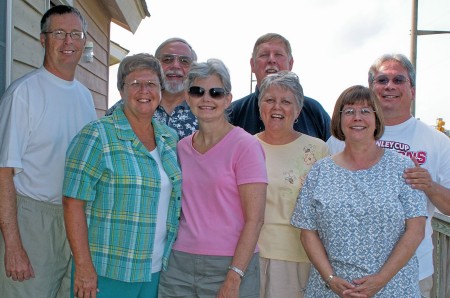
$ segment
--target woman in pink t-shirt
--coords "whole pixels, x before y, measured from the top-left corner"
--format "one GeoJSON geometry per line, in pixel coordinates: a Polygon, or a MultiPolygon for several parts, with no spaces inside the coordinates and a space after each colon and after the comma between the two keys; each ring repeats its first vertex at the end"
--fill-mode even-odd
{"type": "Polygon", "coordinates": [[[185,83],[186,91],[186,100],[199,123],[199,130],[179,142],[178,151],[182,172],[182,212],[178,234],[169,262],[168,269],[161,274],[159,297],[186,297],[194,295],[201,297],[237,297],[242,296],[259,298],[259,268],[257,243],[264,216],[267,181],[264,154],[261,146],[255,138],[239,127],[235,127],[227,121],[226,110],[232,101],[230,76],[226,67],[220,60],[211,59],[204,63],[197,63],[192,66],[185,83]]]}

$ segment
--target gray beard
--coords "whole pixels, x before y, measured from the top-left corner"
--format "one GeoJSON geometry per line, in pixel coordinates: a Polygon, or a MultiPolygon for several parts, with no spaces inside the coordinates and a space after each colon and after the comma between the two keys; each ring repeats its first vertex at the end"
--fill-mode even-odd
{"type": "Polygon", "coordinates": [[[165,85],[165,91],[166,91],[173,94],[175,93],[179,93],[183,91],[184,89],[184,84],[182,83],[172,84],[168,82],[166,82],[165,85]]]}

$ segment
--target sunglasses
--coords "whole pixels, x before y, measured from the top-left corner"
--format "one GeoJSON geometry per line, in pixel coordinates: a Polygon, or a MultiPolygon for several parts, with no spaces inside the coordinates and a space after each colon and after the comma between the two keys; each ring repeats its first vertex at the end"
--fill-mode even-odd
{"type": "MultiPolygon", "coordinates": [[[[211,98],[215,99],[219,99],[223,97],[229,93],[223,88],[220,88],[217,87],[209,89],[209,94],[211,98]]],[[[203,97],[206,91],[204,88],[197,86],[193,86],[189,88],[188,93],[190,96],[198,98],[203,97]]]]}
{"type": "Polygon", "coordinates": [[[392,81],[394,85],[402,85],[408,81],[409,79],[402,75],[398,75],[391,79],[384,75],[377,76],[379,77],[374,78],[373,82],[380,85],[388,85],[390,81],[392,81]]]}
{"type": "Polygon", "coordinates": [[[181,55],[165,54],[167,55],[162,55],[162,56],[158,58],[162,64],[164,64],[168,65],[173,64],[176,59],[182,66],[187,67],[191,65],[192,64],[192,60],[190,57],[182,55],[181,55]]]}

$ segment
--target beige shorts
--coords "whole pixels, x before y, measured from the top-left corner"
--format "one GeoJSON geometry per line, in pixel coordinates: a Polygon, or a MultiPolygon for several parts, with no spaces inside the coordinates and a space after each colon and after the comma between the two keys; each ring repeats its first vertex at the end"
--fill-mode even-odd
{"type": "MultiPolygon", "coordinates": [[[[226,277],[228,271],[228,267],[231,263],[233,257],[227,256],[216,256],[200,255],[185,253],[180,251],[172,250],[167,271],[161,271],[158,295],[159,298],[172,297],[195,298],[195,297],[210,298],[215,298],[226,277]]],[[[255,253],[248,265],[245,275],[240,284],[239,297],[252,298],[259,298],[259,253],[255,253]]]]}
{"type": "Polygon", "coordinates": [[[70,260],[70,250],[65,231],[62,206],[38,201],[18,195],[17,200],[17,211],[18,223],[23,245],[27,253],[35,274],[35,278],[20,282],[6,277],[4,259],[5,250],[3,236],[0,237],[0,292],[2,298],[32,297],[39,298],[69,297],[70,281],[68,285],[64,285],[65,293],[58,293],[65,275],[68,271],[70,260]]]}
{"type": "Polygon", "coordinates": [[[308,280],[311,266],[310,263],[304,263],[276,260],[260,257],[260,290],[261,298],[274,298],[297,297],[303,298],[308,280]]]}

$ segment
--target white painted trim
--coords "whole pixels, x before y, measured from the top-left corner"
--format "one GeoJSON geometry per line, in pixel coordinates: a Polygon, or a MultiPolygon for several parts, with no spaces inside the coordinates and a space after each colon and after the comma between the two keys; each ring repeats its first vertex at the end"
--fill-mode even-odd
{"type": "Polygon", "coordinates": [[[6,45],[5,50],[5,90],[9,86],[11,82],[12,66],[12,28],[12,1],[14,0],[6,0],[6,36],[5,41],[6,45]]]}

